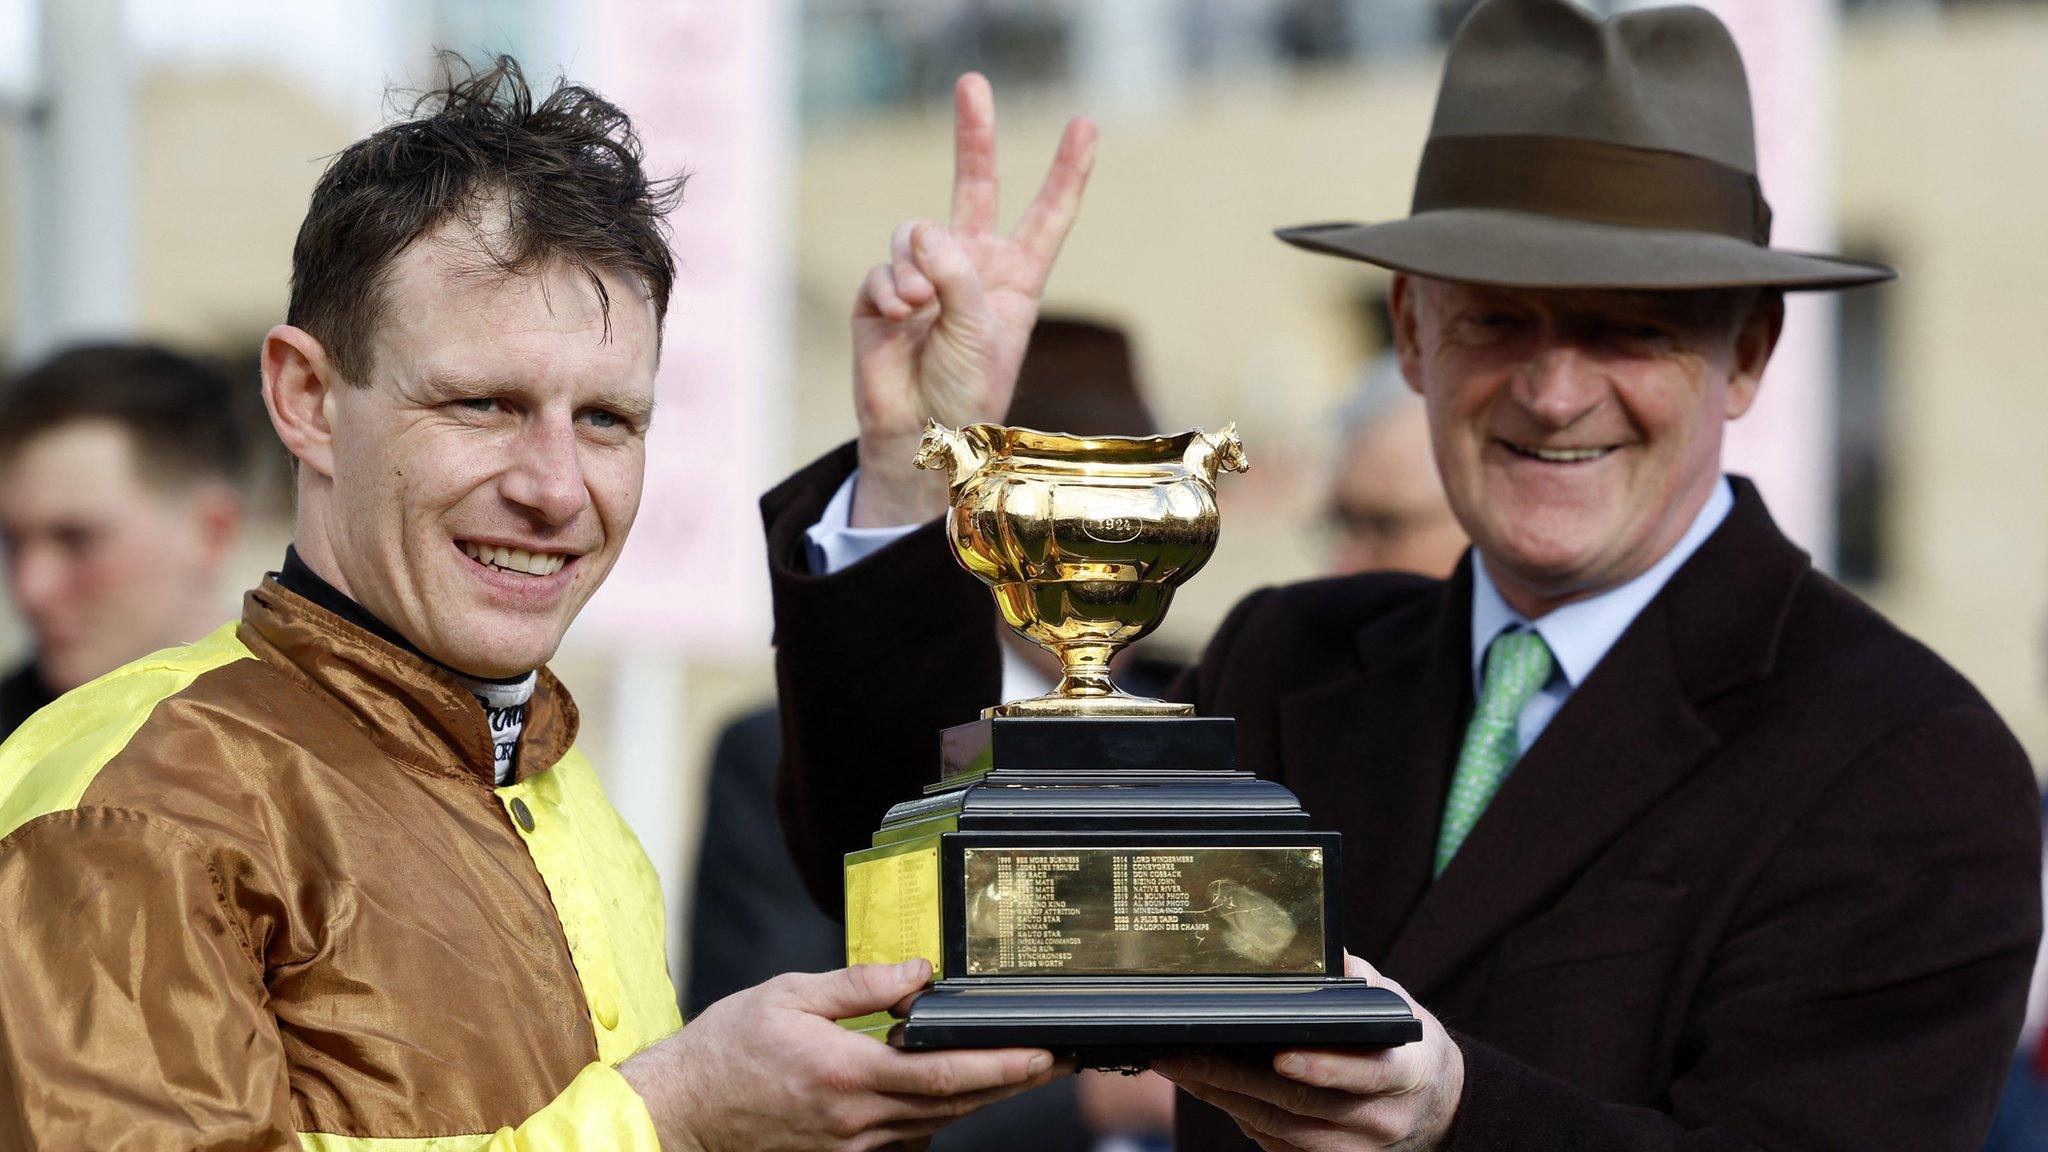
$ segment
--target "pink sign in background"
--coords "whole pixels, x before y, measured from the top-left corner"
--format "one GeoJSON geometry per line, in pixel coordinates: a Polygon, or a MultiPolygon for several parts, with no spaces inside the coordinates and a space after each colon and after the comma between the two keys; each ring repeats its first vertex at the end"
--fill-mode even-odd
{"type": "MultiPolygon", "coordinates": [[[[1748,72],[1755,115],[1761,182],[1774,212],[1773,247],[1832,253],[1838,236],[1835,221],[1838,7],[1834,0],[1691,0],[1719,16],[1735,36],[1748,72]]],[[[1825,567],[1833,562],[1836,310],[1831,294],[1795,293],[1788,296],[1786,329],[1754,407],[1731,428],[1724,462],[1728,470],[1755,479],[1779,526],[1825,567]]]]}
{"type": "Polygon", "coordinates": [[[778,440],[791,366],[789,267],[794,44],[791,13],[785,0],[717,4],[679,0],[592,0],[588,71],[597,88],[630,112],[645,144],[651,172],[691,172],[684,201],[671,217],[678,276],[667,319],[642,508],[619,565],[578,621],[575,636],[581,642],[676,648],[699,656],[765,654],[769,631],[766,578],[756,501],[780,467],[778,440]]]}

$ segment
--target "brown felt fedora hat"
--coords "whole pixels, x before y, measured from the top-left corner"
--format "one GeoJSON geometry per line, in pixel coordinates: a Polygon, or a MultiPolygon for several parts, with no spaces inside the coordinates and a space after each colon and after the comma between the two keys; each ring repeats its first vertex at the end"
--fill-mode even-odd
{"type": "Polygon", "coordinates": [[[1409,218],[1373,224],[1329,223],[1279,229],[1277,236],[1299,247],[1439,279],[1513,287],[1671,290],[1755,286],[1794,290],[1836,289],[1894,278],[1889,266],[1769,247],[1771,213],[1758,182],[1748,85],[1739,50],[1722,22],[1702,8],[1648,8],[1603,21],[1566,0],[1482,0],[1452,41],[1409,218]]]}

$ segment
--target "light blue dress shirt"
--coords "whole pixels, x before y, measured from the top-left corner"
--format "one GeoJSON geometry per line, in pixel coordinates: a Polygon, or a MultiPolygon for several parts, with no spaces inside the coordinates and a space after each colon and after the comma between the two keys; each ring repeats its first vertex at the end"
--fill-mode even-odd
{"type": "Polygon", "coordinates": [[[1556,660],[1551,679],[1525,705],[1518,719],[1519,752],[1525,753],[1569,698],[1648,603],[1725,519],[1735,504],[1731,485],[1724,476],[1678,543],[1646,571],[1626,583],[1589,598],[1560,607],[1532,622],[1515,611],[1502,597],[1481,558],[1474,554],[1471,620],[1471,662],[1475,699],[1480,689],[1486,650],[1501,632],[1514,628],[1532,628],[1542,637],[1556,660]]]}
{"type": "Polygon", "coordinates": [[[806,533],[810,564],[813,574],[828,575],[840,572],[916,529],[916,524],[875,528],[855,528],[850,525],[851,502],[860,471],[856,468],[839,487],[816,523],[806,533]]]}

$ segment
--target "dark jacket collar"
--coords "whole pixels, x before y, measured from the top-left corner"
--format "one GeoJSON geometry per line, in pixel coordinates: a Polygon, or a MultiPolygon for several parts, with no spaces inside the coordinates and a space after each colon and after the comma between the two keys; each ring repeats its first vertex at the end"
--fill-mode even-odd
{"type": "Polygon", "coordinates": [[[1810,570],[1808,557],[1779,532],[1752,484],[1734,478],[1735,508],[1630,625],[1512,772],[1444,875],[1430,883],[1426,869],[1460,734],[1472,707],[1467,659],[1471,587],[1468,556],[1424,619],[1373,621],[1358,634],[1369,765],[1363,806],[1379,845],[1365,845],[1392,905],[1363,945],[1384,948],[1388,973],[1422,996],[1533,909],[1557,898],[1600,850],[1702,763],[1720,739],[1701,709],[1711,699],[1770,674],[1793,598],[1810,570]]]}
{"type": "Polygon", "coordinates": [[[1672,654],[1685,695],[1696,704],[1766,676],[1774,665],[1794,595],[1811,570],[1810,556],[1782,534],[1750,480],[1731,476],[1736,502],[1727,519],[1675,575],[1656,600],[1672,634],[1672,654]]]}
{"type": "MultiPolygon", "coordinates": [[[[351,618],[364,612],[342,613],[285,586],[279,577],[270,577],[245,596],[241,639],[260,655],[297,673],[360,719],[371,738],[386,754],[427,771],[476,777],[488,787],[495,784],[494,740],[481,705],[451,671],[421,655],[413,646],[389,637],[389,628],[373,629],[351,618]]],[[[578,710],[562,684],[544,667],[538,673],[516,761],[515,776],[521,781],[556,764],[572,745],[579,725],[578,710]]],[[[330,587],[328,592],[353,606],[330,587]]]]}

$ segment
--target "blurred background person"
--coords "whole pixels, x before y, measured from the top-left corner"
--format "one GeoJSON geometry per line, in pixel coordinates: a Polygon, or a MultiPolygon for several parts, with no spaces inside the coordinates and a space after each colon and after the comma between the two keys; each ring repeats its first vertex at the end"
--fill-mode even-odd
{"type": "Polygon", "coordinates": [[[26,627],[31,651],[26,661],[0,679],[0,740],[54,697],[154,650],[199,638],[220,624],[223,581],[243,528],[242,485],[250,440],[227,377],[208,364],[153,345],[102,344],[71,348],[13,379],[0,392],[0,537],[7,590],[26,627]]]}
{"type": "MultiPolygon", "coordinates": [[[[689,974],[685,995],[685,1018],[774,972],[831,970],[845,962],[844,929],[813,904],[789,858],[775,810],[775,777],[781,749],[778,710],[771,702],[731,722],[718,737],[712,761],[688,940],[689,974]]],[[[932,1152],[1109,1152],[1113,1149],[1166,1149],[1171,1139],[1173,1086],[1154,1074],[1083,1073],[989,1107],[937,1134],[932,1152]]],[[[1157,425],[1140,394],[1128,337],[1117,327],[1076,319],[1046,316],[1035,326],[1006,423],[1042,430],[1101,435],[1156,435],[1157,425]]],[[[1059,664],[1045,651],[1001,626],[1004,700],[1043,694],[1058,680],[1059,664]]],[[[1178,664],[1128,649],[1116,665],[1120,686],[1138,695],[1163,693],[1178,664]]]]}
{"type": "Polygon", "coordinates": [[[1377,357],[1364,373],[1357,391],[1338,414],[1339,445],[1334,467],[1330,507],[1331,571],[1334,576],[1385,570],[1406,571],[1441,579],[1448,577],[1469,542],[1446,501],[1433,458],[1424,402],[1403,380],[1392,354],[1377,357]]]}

